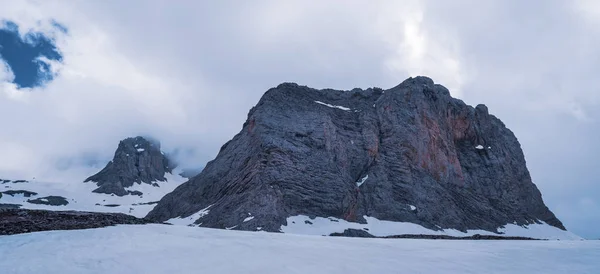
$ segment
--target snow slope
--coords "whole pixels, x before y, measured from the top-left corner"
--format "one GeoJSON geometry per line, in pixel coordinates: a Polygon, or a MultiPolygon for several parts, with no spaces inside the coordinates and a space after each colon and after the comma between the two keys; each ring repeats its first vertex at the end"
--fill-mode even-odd
{"type": "Polygon", "coordinates": [[[281,232],[295,234],[318,235],[329,235],[336,232],[340,233],[347,229],[354,229],[363,230],[375,236],[389,236],[407,234],[440,235],[445,235],[459,237],[472,236],[476,234],[484,235],[528,237],[538,239],[563,240],[581,240],[582,238],[570,232],[561,230],[557,228],[544,223],[540,224],[532,224],[523,227],[515,224],[509,224],[497,229],[501,234],[483,230],[470,230],[465,233],[454,229],[448,229],[437,231],[431,230],[417,224],[406,222],[396,222],[381,220],[368,216],[364,216],[367,223],[363,224],[345,221],[346,220],[331,217],[327,218],[317,217],[313,219],[303,215],[287,217],[287,225],[281,227],[281,232]]]}
{"type": "MultiPolygon", "coordinates": [[[[0,184],[0,192],[12,190],[24,190],[39,193],[35,196],[28,197],[18,194],[14,196],[4,195],[0,198],[0,204],[21,204],[23,208],[32,209],[90,211],[95,212],[115,212],[128,214],[138,217],[143,217],[155,207],[155,203],[182,183],[188,180],[180,176],[166,173],[167,182],[156,182],[159,187],[148,184],[135,184],[126,190],[143,192],[143,196],[127,195],[122,197],[106,194],[92,193],[97,186],[93,183],[84,183],[77,181],[73,181],[65,183],[56,183],[40,181],[31,181],[24,183],[12,183],[0,184]],[[65,206],[54,206],[30,203],[26,200],[39,198],[48,196],[59,196],[67,198],[69,204],[65,206]]],[[[349,228],[364,230],[375,236],[386,236],[406,234],[446,235],[459,237],[466,236],[471,236],[475,234],[530,237],[540,239],[552,239],[577,240],[581,238],[570,232],[561,230],[546,224],[533,224],[525,227],[509,224],[498,230],[504,234],[496,234],[488,231],[478,230],[472,230],[465,233],[450,229],[439,231],[430,230],[419,225],[411,223],[385,221],[366,216],[367,224],[354,223],[332,217],[311,219],[306,216],[300,215],[287,218],[287,226],[282,226],[280,231],[285,233],[315,235],[329,235],[336,232],[340,233],[349,228]]],[[[208,214],[211,206],[209,206],[186,218],[170,218],[169,223],[176,225],[197,226],[192,224],[197,220],[208,214]]],[[[365,176],[357,185],[363,184],[369,177],[365,176]]],[[[254,217],[250,214],[244,221],[249,221],[254,217]]],[[[409,205],[411,210],[415,210],[415,206],[409,205]]],[[[175,170],[173,174],[180,174],[175,170]]],[[[258,226],[256,230],[262,230],[258,226]]],[[[228,229],[235,229],[235,226],[228,229]]]]}
{"type": "Polygon", "coordinates": [[[95,193],[91,192],[98,187],[92,182],[83,183],[82,181],[73,180],[66,182],[52,182],[31,180],[25,183],[12,183],[0,184],[0,192],[12,190],[25,190],[38,193],[37,195],[29,197],[25,197],[19,194],[13,196],[7,195],[3,195],[0,199],[0,204],[22,204],[21,208],[30,209],[61,210],[72,210],[98,212],[111,212],[124,213],[139,217],[144,217],[156,204],[162,197],[172,191],[178,186],[188,179],[180,176],[178,172],[174,171],[173,174],[165,173],[166,182],[156,182],[160,187],[153,186],[149,184],[135,184],[126,190],[143,192],[143,196],[129,195],[121,197],[114,195],[95,193]],[[69,204],[64,206],[54,206],[39,204],[33,204],[26,201],[32,199],[41,198],[47,196],[60,196],[66,198],[69,204]]]}
{"type": "Polygon", "coordinates": [[[87,230],[42,232],[9,236],[0,236],[0,272],[4,274],[31,273],[114,273],[264,273],[345,273],[545,273],[597,273],[600,268],[600,241],[482,241],[342,238],[270,233],[233,231],[162,225],[143,225],[139,226],[121,226],[87,230]]]}

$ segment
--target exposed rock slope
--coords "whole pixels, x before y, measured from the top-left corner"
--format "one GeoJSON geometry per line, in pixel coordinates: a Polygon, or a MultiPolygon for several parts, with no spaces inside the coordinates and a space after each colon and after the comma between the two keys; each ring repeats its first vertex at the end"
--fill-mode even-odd
{"type": "Polygon", "coordinates": [[[142,137],[135,137],[122,140],[119,144],[112,161],[108,163],[106,167],[96,174],[86,179],[85,182],[93,182],[97,184],[98,188],[93,191],[97,193],[114,194],[119,196],[123,196],[128,194],[141,195],[141,193],[133,191],[126,190],[127,187],[131,187],[135,183],[142,184],[140,183],[152,184],[157,181],[166,181],[165,173],[171,173],[173,168],[172,164],[166,156],[161,152],[159,143],[150,141],[142,137]]]}
{"type": "Polygon", "coordinates": [[[563,225],[543,203],[541,194],[531,180],[520,145],[513,133],[482,104],[474,108],[450,96],[449,90],[425,77],[416,77],[388,90],[376,89],[342,91],[313,89],[288,82],[266,92],[257,105],[251,109],[240,133],[222,147],[216,159],[208,163],[202,172],[164,197],[147,216],[160,222],[179,217],[191,218],[204,227],[252,230],[280,231],[288,217],[299,215],[333,217],[364,224],[366,215],[382,220],[414,223],[433,230],[453,228],[458,230],[477,229],[493,231],[506,224],[524,225],[543,222],[564,230],[563,225]]]}

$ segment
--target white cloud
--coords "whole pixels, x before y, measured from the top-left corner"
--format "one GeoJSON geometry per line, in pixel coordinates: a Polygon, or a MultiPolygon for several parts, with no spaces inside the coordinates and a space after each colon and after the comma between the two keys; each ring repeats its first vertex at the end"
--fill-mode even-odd
{"type": "Polygon", "coordinates": [[[14,79],[14,75],[12,71],[8,65],[2,60],[0,60],[0,81],[3,82],[10,82],[14,79]]]}
{"type": "MultiPolygon", "coordinates": [[[[52,71],[62,71],[55,80],[44,87],[17,91],[14,85],[3,81],[0,103],[3,114],[0,120],[5,127],[0,136],[0,142],[5,160],[0,162],[0,171],[11,172],[21,167],[18,174],[25,174],[29,177],[47,173],[52,174],[54,164],[64,158],[79,157],[82,152],[97,152],[105,159],[111,156],[119,139],[136,134],[166,135],[176,140],[175,133],[189,128],[182,105],[183,101],[178,85],[169,83],[158,75],[153,75],[119,51],[119,46],[106,31],[83,18],[60,17],[60,7],[52,4],[44,7],[38,7],[27,2],[16,2],[6,10],[16,14],[26,14],[22,17],[9,17],[7,12],[2,17],[17,22],[22,29],[49,33],[50,18],[68,22],[69,34],[61,36],[54,32],[50,34],[56,38],[58,46],[64,57],[64,65],[52,63],[52,71]],[[31,17],[40,20],[41,24],[32,24],[31,17]]],[[[2,79],[11,80],[9,71],[3,70],[2,79]]]]}
{"type": "Polygon", "coordinates": [[[14,80],[14,75],[7,63],[0,59],[0,96],[5,96],[12,100],[21,100],[27,95],[17,90],[17,86],[11,82],[14,80]]]}
{"type": "Polygon", "coordinates": [[[578,13],[576,14],[582,15],[583,20],[588,20],[590,23],[595,24],[595,27],[599,27],[600,21],[600,2],[593,0],[573,0],[572,3],[573,12],[578,13]]]}
{"type": "Polygon", "coordinates": [[[379,32],[385,43],[391,50],[392,54],[387,58],[386,62],[391,74],[400,74],[404,73],[413,76],[426,75],[433,78],[436,82],[444,84],[452,93],[456,97],[462,97],[461,89],[467,75],[463,69],[459,59],[460,55],[458,43],[452,33],[452,29],[441,29],[429,28],[424,23],[425,9],[422,1],[407,1],[403,2],[393,2],[383,7],[378,17],[379,32]]]}

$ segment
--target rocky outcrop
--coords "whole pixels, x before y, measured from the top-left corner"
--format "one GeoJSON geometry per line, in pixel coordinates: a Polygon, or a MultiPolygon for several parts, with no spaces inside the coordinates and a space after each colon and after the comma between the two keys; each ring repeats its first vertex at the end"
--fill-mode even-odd
{"type": "Polygon", "coordinates": [[[403,235],[396,235],[385,237],[380,237],[378,238],[393,239],[420,239],[443,240],[541,240],[536,238],[513,236],[504,236],[488,235],[484,235],[476,234],[472,236],[465,236],[461,237],[444,235],[423,235],[419,234],[415,235],[409,234],[403,235]]]}
{"type": "Polygon", "coordinates": [[[0,206],[0,235],[8,235],[32,232],[52,230],[66,230],[96,228],[110,226],[121,224],[144,224],[151,223],[149,220],[141,219],[121,213],[97,213],[87,212],[65,211],[29,210],[15,208],[3,207],[0,206]]]}
{"type": "Polygon", "coordinates": [[[524,225],[543,222],[564,230],[564,226],[544,204],[541,194],[531,180],[520,145],[513,133],[482,104],[474,108],[450,96],[449,90],[425,77],[409,78],[396,87],[386,90],[375,88],[346,91],[313,89],[287,82],[267,91],[256,106],[251,109],[240,133],[224,145],[215,159],[207,164],[202,172],[163,198],[147,217],[161,222],[176,217],[186,217],[209,207],[196,224],[205,227],[251,230],[279,231],[288,216],[302,215],[339,218],[354,222],[365,222],[364,215],[384,220],[416,223],[431,230],[454,229],[465,231],[472,228],[493,231],[506,224],[524,225]]]}
{"type": "Polygon", "coordinates": [[[150,141],[142,137],[122,139],[119,144],[114,156],[113,160],[108,163],[107,166],[98,173],[86,179],[85,182],[93,182],[97,184],[98,188],[92,191],[97,193],[114,194],[120,196],[129,195],[140,195],[139,191],[129,191],[125,189],[137,183],[155,184],[159,181],[166,181],[165,173],[171,173],[174,167],[171,161],[162,153],[158,142],[150,141]]]}
{"type": "Polygon", "coordinates": [[[66,198],[65,198],[61,196],[45,196],[47,197],[42,197],[35,199],[31,199],[27,200],[28,203],[35,204],[43,205],[58,206],[65,206],[69,204],[69,203],[66,198]]]}
{"type": "Polygon", "coordinates": [[[345,229],[344,232],[340,232],[332,233],[328,236],[339,236],[346,237],[365,238],[375,238],[375,236],[371,235],[371,234],[364,230],[352,229],[345,229]]]}
{"type": "Polygon", "coordinates": [[[16,184],[23,183],[27,183],[30,181],[24,180],[12,180],[4,179],[0,179],[0,184],[9,184],[11,183],[16,184]]]}
{"type": "MultiPolygon", "coordinates": [[[[9,191],[0,192],[0,194],[9,195],[10,196],[22,195],[23,197],[27,197],[36,196],[38,193],[26,190],[7,190],[9,191]]],[[[0,195],[0,199],[2,196],[0,195]]]]}
{"type": "Polygon", "coordinates": [[[18,209],[23,206],[19,204],[12,204],[0,203],[0,210],[5,209],[18,209]]]}
{"type": "Polygon", "coordinates": [[[470,236],[465,236],[461,237],[445,235],[436,235],[416,234],[412,234],[394,235],[383,237],[377,237],[372,235],[366,231],[362,230],[354,229],[347,229],[340,233],[333,233],[328,236],[352,237],[359,238],[373,238],[396,239],[432,239],[439,240],[437,239],[450,240],[539,240],[534,238],[524,237],[499,236],[491,235],[483,235],[477,234],[470,236]]]}

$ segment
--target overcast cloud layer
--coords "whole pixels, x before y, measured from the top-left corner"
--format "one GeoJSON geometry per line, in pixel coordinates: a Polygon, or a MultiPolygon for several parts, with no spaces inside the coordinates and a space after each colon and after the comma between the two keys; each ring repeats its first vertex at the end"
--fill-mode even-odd
{"type": "Polygon", "coordinates": [[[600,238],[600,170],[596,154],[600,151],[600,90],[600,3],[593,0],[561,1],[520,1],[512,0],[478,1],[417,1],[161,1],[8,1],[1,4],[0,19],[16,22],[22,30],[42,31],[56,40],[65,62],[52,65],[58,76],[43,88],[19,90],[10,82],[14,76],[8,69],[0,69],[0,150],[4,158],[0,163],[0,177],[81,180],[111,159],[118,140],[133,135],[150,135],[160,139],[166,151],[180,148],[186,151],[181,158],[189,165],[201,166],[215,156],[220,146],[240,130],[248,111],[266,90],[282,82],[295,82],[317,88],[392,87],[410,76],[426,75],[449,88],[453,96],[473,105],[483,103],[517,135],[523,147],[534,181],[542,191],[545,201],[570,230],[585,237],[600,238]],[[52,19],[68,27],[68,34],[56,31],[52,19]]]}

